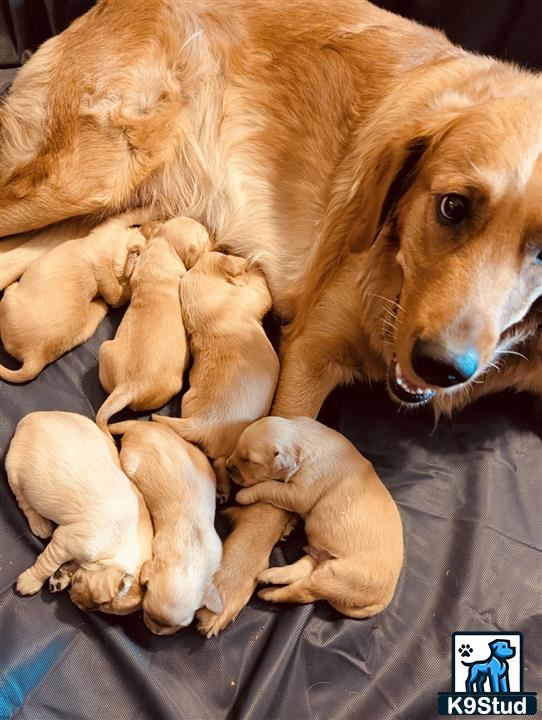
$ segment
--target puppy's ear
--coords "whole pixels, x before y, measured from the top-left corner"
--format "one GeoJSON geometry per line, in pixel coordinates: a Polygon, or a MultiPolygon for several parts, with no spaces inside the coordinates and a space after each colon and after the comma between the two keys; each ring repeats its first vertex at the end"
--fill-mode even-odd
{"type": "Polygon", "coordinates": [[[156,236],[158,233],[161,223],[154,221],[143,223],[140,227],[140,231],[144,236],[148,240],[156,236]]]}
{"type": "Polygon", "coordinates": [[[202,603],[202,607],[206,608],[211,612],[218,614],[222,612],[224,608],[223,601],[219,592],[215,585],[211,583],[205,590],[202,603]]]}
{"type": "Polygon", "coordinates": [[[124,276],[126,279],[130,279],[133,273],[141,253],[141,251],[138,247],[128,252],[124,269],[124,276]]]}
{"type": "Polygon", "coordinates": [[[121,598],[125,596],[130,590],[136,578],[133,574],[127,573],[120,579],[118,586],[116,598],[121,598]]]}
{"type": "Polygon", "coordinates": [[[300,463],[299,456],[299,450],[296,446],[293,446],[280,449],[275,448],[273,452],[272,465],[273,476],[277,479],[282,479],[284,482],[288,482],[297,471],[300,463]]]}
{"type": "Polygon", "coordinates": [[[221,270],[228,282],[234,285],[242,285],[246,284],[246,276],[248,263],[246,259],[238,256],[234,256],[226,255],[222,260],[221,270]]]}
{"type": "Polygon", "coordinates": [[[140,571],[139,580],[140,584],[144,587],[146,587],[149,581],[150,577],[150,573],[152,564],[152,560],[147,560],[142,566],[140,571]]]}

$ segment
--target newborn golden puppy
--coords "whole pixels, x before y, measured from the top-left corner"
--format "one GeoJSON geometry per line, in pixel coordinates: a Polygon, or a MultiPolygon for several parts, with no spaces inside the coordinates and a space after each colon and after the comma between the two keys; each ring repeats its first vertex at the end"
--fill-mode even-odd
{"type": "Polygon", "coordinates": [[[126,266],[133,254],[139,253],[146,241],[138,229],[130,226],[148,218],[149,210],[138,210],[106,221],[90,232],[89,236],[65,242],[40,257],[30,265],[19,281],[7,287],[0,305],[0,332],[5,351],[23,363],[21,369],[13,370],[0,366],[0,378],[15,383],[25,382],[37,376],[45,366],[92,336],[97,326],[107,313],[107,305],[118,306],[128,301],[130,290],[125,273],[126,266]]]}
{"type": "Polygon", "coordinates": [[[123,469],[140,490],[151,513],[155,531],[152,549],[153,558],[142,567],[140,580],[145,589],[143,602],[144,620],[148,628],[157,635],[172,634],[191,623],[197,609],[205,607],[216,613],[222,612],[222,600],[213,583],[213,576],[220,564],[222,549],[221,541],[214,528],[216,482],[213,470],[203,452],[176,435],[171,429],[155,423],[138,421],[128,421],[110,426],[113,433],[124,433],[120,458],[123,469]]]}
{"type": "Polygon", "coordinates": [[[204,226],[200,223],[188,217],[176,217],[164,222],[153,221],[143,224],[140,230],[148,240],[158,236],[166,239],[173,247],[187,268],[191,268],[203,253],[210,250],[211,245],[208,233],[204,226]]]}
{"type": "Polygon", "coordinates": [[[232,452],[241,433],[246,427],[269,412],[279,374],[279,360],[261,324],[262,318],[271,307],[272,302],[263,274],[257,268],[248,269],[246,259],[215,252],[208,252],[203,254],[195,265],[183,278],[180,285],[181,305],[186,330],[188,334],[193,363],[190,373],[190,388],[181,401],[181,419],[153,416],[154,420],[167,424],[188,441],[195,443],[215,462],[221,495],[228,496],[228,480],[223,468],[225,458],[232,452]]]}
{"type": "Polygon", "coordinates": [[[127,270],[130,279],[131,301],[114,339],[103,343],[99,355],[99,375],[101,384],[107,392],[111,393],[99,410],[96,421],[100,428],[106,432],[109,418],[127,406],[134,410],[145,410],[154,409],[166,403],[182,389],[183,375],[189,360],[188,345],[182,319],[179,292],[179,283],[186,269],[180,258],[165,238],[159,235],[148,241],[139,258],[132,263],[129,259],[127,270]]]}
{"type": "Polygon", "coordinates": [[[20,507],[24,513],[34,534],[43,539],[52,538],[33,565],[17,577],[17,590],[24,595],[36,594],[49,577],[70,560],[77,569],[72,578],[71,598],[81,608],[119,614],[131,612],[140,608],[142,594],[138,580],[141,567],[151,556],[153,530],[150,516],[140,493],[122,471],[114,443],[89,419],[77,414],[61,412],[34,412],[23,418],[18,424],[6,458],[7,479],[20,507]]]}
{"type": "Polygon", "coordinates": [[[306,555],[292,565],[264,570],[259,576],[258,581],[285,586],[261,590],[258,596],[271,601],[306,603],[321,599],[326,600],[342,614],[356,618],[370,617],[382,611],[392,599],[403,562],[402,524],[396,504],[370,464],[345,437],[312,419],[301,417],[290,419],[267,417],[255,423],[243,432],[227,466],[237,483],[247,487],[237,493],[237,501],[242,504],[265,502],[288,511],[299,513],[304,519],[309,544],[306,555]]]}

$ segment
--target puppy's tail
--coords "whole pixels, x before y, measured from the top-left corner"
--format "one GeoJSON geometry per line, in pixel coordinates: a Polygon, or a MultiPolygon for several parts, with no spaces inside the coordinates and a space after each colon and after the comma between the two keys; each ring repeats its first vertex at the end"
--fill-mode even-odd
{"type": "Polygon", "coordinates": [[[42,361],[35,359],[31,359],[24,362],[20,369],[12,370],[0,364],[0,379],[13,383],[23,383],[32,380],[40,373],[44,366],[42,361]]]}
{"type": "Polygon", "coordinates": [[[153,414],[151,419],[156,422],[168,425],[173,430],[184,439],[195,444],[199,444],[201,437],[201,427],[198,420],[190,418],[173,418],[161,415],[153,414]]]}
{"type": "Polygon", "coordinates": [[[128,420],[116,423],[110,424],[108,428],[109,433],[113,435],[122,435],[126,433],[135,426],[140,424],[146,422],[145,420],[128,420]]]}
{"type": "Polygon", "coordinates": [[[96,417],[96,424],[107,434],[112,435],[108,427],[108,422],[111,417],[128,406],[133,399],[133,394],[129,388],[125,385],[118,385],[101,406],[96,417]]]}

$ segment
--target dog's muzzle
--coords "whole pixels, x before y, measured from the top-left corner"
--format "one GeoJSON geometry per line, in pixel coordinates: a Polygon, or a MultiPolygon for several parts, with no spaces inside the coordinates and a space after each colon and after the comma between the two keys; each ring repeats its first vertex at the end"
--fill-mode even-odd
{"type": "Polygon", "coordinates": [[[435,391],[428,388],[426,389],[416,386],[409,382],[403,375],[400,366],[394,357],[388,369],[387,381],[390,392],[400,402],[412,405],[422,405],[428,403],[435,395],[435,391]]]}

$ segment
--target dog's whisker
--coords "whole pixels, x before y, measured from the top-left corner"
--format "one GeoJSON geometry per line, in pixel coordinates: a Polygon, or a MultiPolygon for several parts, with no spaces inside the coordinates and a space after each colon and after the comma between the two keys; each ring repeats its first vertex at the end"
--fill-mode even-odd
{"type": "Polygon", "coordinates": [[[498,355],[513,355],[518,356],[527,361],[528,361],[528,357],[523,354],[519,352],[510,350],[502,350],[497,352],[498,355]]]}
{"type": "Polygon", "coordinates": [[[492,362],[488,362],[487,365],[488,367],[492,367],[493,368],[498,372],[500,373],[501,369],[501,367],[496,363],[492,362]]]}
{"type": "Polygon", "coordinates": [[[400,310],[403,312],[406,312],[402,305],[396,301],[381,295],[374,293],[368,293],[369,298],[370,297],[374,297],[385,301],[395,306],[400,310]]]}

